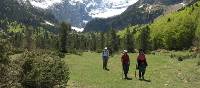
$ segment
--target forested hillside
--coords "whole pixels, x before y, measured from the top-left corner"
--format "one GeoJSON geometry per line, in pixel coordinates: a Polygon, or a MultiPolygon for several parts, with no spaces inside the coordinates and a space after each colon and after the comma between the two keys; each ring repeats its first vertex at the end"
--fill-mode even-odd
{"type": "MultiPolygon", "coordinates": [[[[20,3],[16,0],[1,0],[0,7],[0,20],[5,20],[10,22],[11,21],[17,21],[15,22],[26,24],[26,25],[39,26],[43,25],[45,22],[46,21],[53,23],[56,23],[57,22],[52,14],[50,14],[50,12],[40,9],[34,8],[31,4],[27,1],[26,5],[25,3],[20,3]]],[[[3,26],[2,24],[0,27],[3,26]]]]}
{"type": "MultiPolygon", "coordinates": [[[[137,31],[134,35],[135,42],[137,47],[151,50],[163,49],[172,50],[179,50],[188,49],[192,47],[192,46],[196,46],[198,47],[200,42],[199,41],[200,18],[200,2],[198,2],[190,6],[186,7],[181,10],[177,12],[171,13],[173,14],[164,15],[158,18],[151,24],[137,28],[134,28],[138,26],[128,27],[126,30],[128,29],[131,30],[135,30],[137,31]],[[145,45],[142,44],[147,44],[145,45]]],[[[122,31],[118,33],[122,36],[125,34],[125,30],[122,31]]]]}
{"type": "Polygon", "coordinates": [[[200,34],[199,35],[200,19],[200,3],[198,2],[188,7],[184,8],[180,11],[176,12],[175,13],[163,16],[154,21],[154,23],[150,25],[151,32],[151,36],[152,44],[153,49],[163,48],[170,49],[186,49],[192,47],[190,46],[194,44],[196,45],[198,41],[199,37],[198,37],[200,34]]]}

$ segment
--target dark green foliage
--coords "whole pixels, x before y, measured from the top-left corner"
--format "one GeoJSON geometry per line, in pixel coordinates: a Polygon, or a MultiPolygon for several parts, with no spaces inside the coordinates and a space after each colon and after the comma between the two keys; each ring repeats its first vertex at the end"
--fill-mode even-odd
{"type": "Polygon", "coordinates": [[[8,64],[9,62],[8,53],[7,55],[8,51],[7,53],[8,50],[8,47],[5,41],[0,40],[0,64],[8,64]]]}
{"type": "Polygon", "coordinates": [[[102,50],[105,46],[105,38],[104,34],[106,33],[100,32],[100,40],[101,44],[100,42],[100,47],[102,50]]]}
{"type": "Polygon", "coordinates": [[[200,66],[200,57],[198,57],[197,65],[200,66]]]}
{"type": "Polygon", "coordinates": [[[125,47],[123,47],[129,51],[127,52],[129,52],[133,53],[135,48],[134,39],[133,32],[129,32],[131,31],[128,29],[126,30],[125,39],[124,37],[125,40],[124,41],[125,45],[124,43],[125,47]]]}
{"type": "Polygon", "coordinates": [[[150,49],[150,30],[149,26],[145,26],[140,29],[140,33],[138,37],[138,40],[136,41],[139,41],[139,49],[143,49],[144,51],[145,52],[150,49]]]}
{"type": "Polygon", "coordinates": [[[111,36],[109,36],[107,42],[108,40],[108,44],[107,47],[109,47],[110,51],[111,54],[119,50],[119,38],[116,34],[116,31],[112,29],[107,33],[111,36]]]}
{"type": "Polygon", "coordinates": [[[31,27],[26,27],[25,32],[25,47],[24,45],[25,49],[28,49],[30,51],[31,50],[33,46],[32,47],[33,42],[32,44],[33,39],[32,38],[33,32],[33,28],[31,27]]]}
{"type": "Polygon", "coordinates": [[[102,32],[108,31],[109,26],[110,25],[106,24],[106,20],[104,19],[97,18],[87,23],[88,27],[87,25],[84,29],[86,29],[83,31],[88,32],[100,32],[104,31],[102,32]],[[94,31],[94,29],[95,29],[95,30],[94,31]]]}
{"type": "Polygon", "coordinates": [[[97,36],[93,33],[91,33],[90,36],[91,40],[89,41],[91,41],[90,46],[91,46],[90,50],[95,51],[97,48],[97,36]]]}
{"type": "Polygon", "coordinates": [[[27,52],[23,54],[21,58],[25,59],[24,60],[24,62],[22,66],[24,75],[22,79],[22,86],[26,88],[49,88],[56,87],[56,86],[60,88],[66,87],[66,85],[69,79],[69,70],[65,63],[57,56],[50,54],[46,54],[41,52],[35,51],[37,52],[27,52]]]}
{"type": "Polygon", "coordinates": [[[71,30],[71,26],[68,24],[64,22],[63,21],[60,25],[60,30],[59,35],[60,39],[59,43],[60,41],[60,50],[59,48],[60,51],[65,53],[68,52],[67,49],[68,45],[67,47],[67,41],[69,33],[71,30]]]}
{"type": "MultiPolygon", "coordinates": [[[[21,55],[17,57],[13,58],[7,63],[0,63],[0,86],[3,88],[13,88],[11,87],[18,88],[55,88],[53,87],[60,88],[65,88],[69,79],[69,69],[65,62],[60,58],[56,54],[58,53],[47,50],[37,50],[35,51],[30,51],[32,52],[27,51],[21,55]]],[[[0,55],[4,54],[1,51],[0,55]]],[[[10,59],[8,57],[8,55],[6,59],[10,59]]]]}
{"type": "Polygon", "coordinates": [[[20,78],[18,77],[22,76],[18,73],[20,73],[20,65],[19,67],[18,63],[15,62],[10,60],[9,55],[8,57],[8,52],[9,50],[8,45],[6,41],[2,41],[4,40],[2,38],[0,41],[0,87],[3,88],[10,88],[12,87],[19,88],[22,86],[18,83],[20,80],[20,78]]]}

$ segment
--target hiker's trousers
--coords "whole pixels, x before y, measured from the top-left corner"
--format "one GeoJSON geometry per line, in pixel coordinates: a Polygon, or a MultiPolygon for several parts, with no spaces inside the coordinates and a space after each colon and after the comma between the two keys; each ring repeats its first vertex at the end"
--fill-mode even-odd
{"type": "Polygon", "coordinates": [[[129,64],[123,63],[123,70],[125,75],[128,74],[129,68],[129,64]]]}
{"type": "Polygon", "coordinates": [[[107,68],[108,58],[107,56],[103,56],[103,69],[106,69],[107,68]]]}

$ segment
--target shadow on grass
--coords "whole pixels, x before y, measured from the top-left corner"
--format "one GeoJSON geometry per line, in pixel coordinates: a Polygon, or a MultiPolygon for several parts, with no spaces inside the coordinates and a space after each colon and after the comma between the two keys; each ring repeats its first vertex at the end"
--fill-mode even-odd
{"type": "Polygon", "coordinates": [[[139,79],[140,81],[151,82],[151,80],[143,79],[139,79]]]}
{"type": "Polygon", "coordinates": [[[123,80],[132,80],[132,78],[123,78],[123,80]]]}

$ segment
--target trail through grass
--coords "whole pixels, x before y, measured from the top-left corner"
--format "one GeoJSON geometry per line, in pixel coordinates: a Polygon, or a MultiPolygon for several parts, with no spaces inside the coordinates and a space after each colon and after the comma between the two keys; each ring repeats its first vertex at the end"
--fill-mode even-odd
{"type": "MultiPolygon", "coordinates": [[[[101,54],[97,53],[93,53],[87,52],[80,56],[76,55],[66,55],[65,60],[68,64],[70,68],[71,73],[70,76],[70,80],[68,84],[68,88],[199,88],[200,84],[200,67],[196,65],[197,59],[190,59],[180,62],[174,59],[170,59],[170,57],[165,55],[147,55],[147,60],[149,65],[146,72],[145,77],[146,79],[151,81],[152,82],[143,81],[139,81],[139,80],[135,78],[135,66],[137,54],[129,54],[131,62],[129,73],[129,77],[133,78],[131,79],[133,80],[125,80],[121,79],[122,77],[122,69],[120,59],[120,53],[119,55],[115,55],[109,59],[108,67],[111,71],[106,71],[102,69],[102,63],[101,54]]],[[[138,75],[138,70],[137,73],[138,75]]]]}

